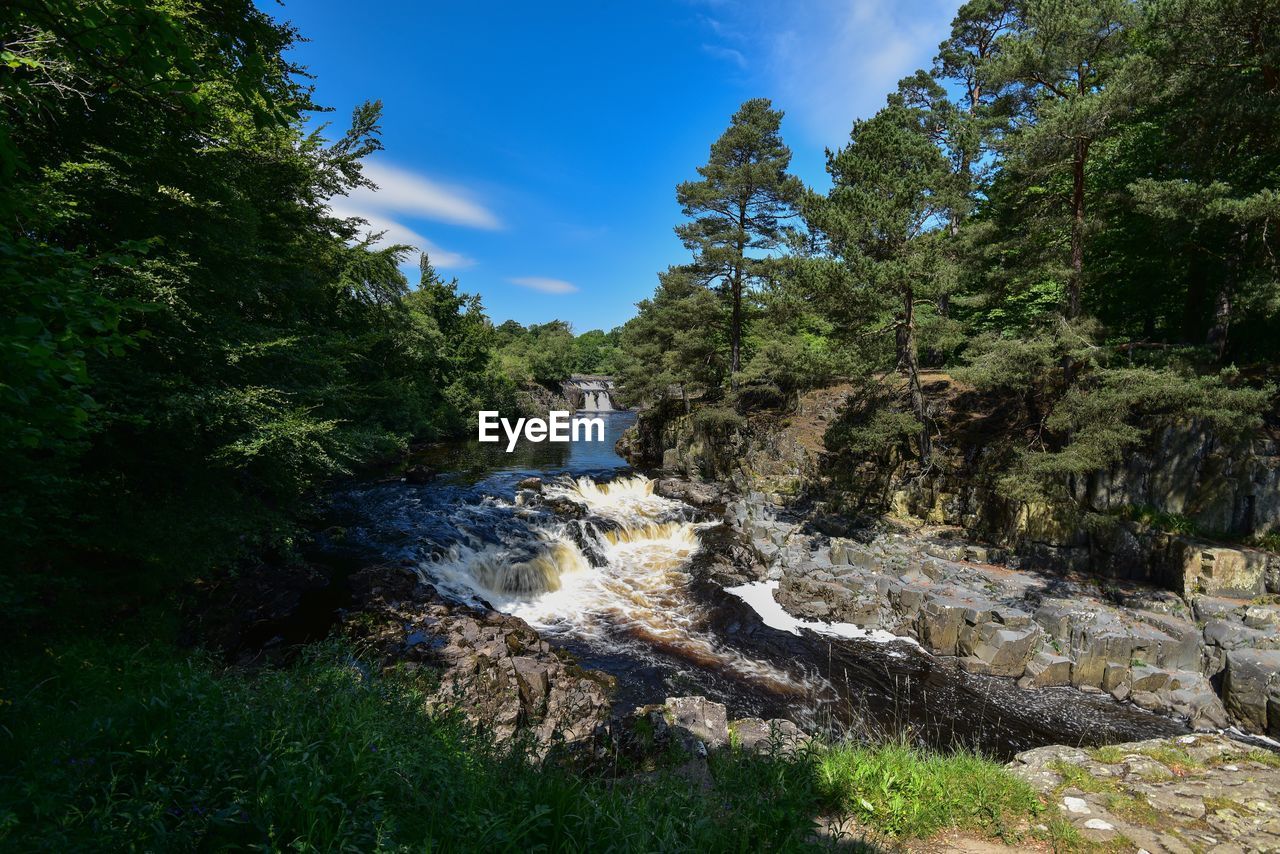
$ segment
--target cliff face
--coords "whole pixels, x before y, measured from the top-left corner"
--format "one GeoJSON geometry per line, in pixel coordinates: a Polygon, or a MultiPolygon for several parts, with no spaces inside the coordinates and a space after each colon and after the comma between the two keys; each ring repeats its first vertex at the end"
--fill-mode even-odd
{"type": "Polygon", "coordinates": [[[1226,444],[1196,423],[1166,429],[1114,467],[1064,485],[1074,503],[1058,507],[1012,500],[1001,487],[998,477],[1015,441],[1007,417],[974,396],[957,392],[946,377],[936,375],[931,389],[941,411],[937,456],[927,469],[889,449],[873,458],[853,458],[840,446],[838,425],[849,416],[854,388],[843,386],[806,394],[798,414],[755,414],[736,423],[702,418],[671,404],[643,413],[621,450],[636,466],[665,469],[693,479],[726,481],[742,492],[763,492],[777,505],[802,499],[845,517],[888,515],[929,525],[961,528],[967,536],[1013,550],[1028,564],[1087,571],[1109,577],[1149,581],[1187,596],[1196,592],[1249,598],[1280,590],[1280,555],[1216,540],[1238,541],[1280,530],[1280,443],[1270,436],[1226,444]],[[1214,533],[1214,541],[1129,520],[1135,509],[1180,520],[1184,529],[1214,533]]]}

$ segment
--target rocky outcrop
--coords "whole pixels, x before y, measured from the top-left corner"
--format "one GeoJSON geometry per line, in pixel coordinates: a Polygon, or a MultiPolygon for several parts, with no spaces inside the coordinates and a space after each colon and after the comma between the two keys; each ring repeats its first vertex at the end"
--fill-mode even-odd
{"type": "Polygon", "coordinates": [[[1165,428],[1121,463],[1063,485],[1074,501],[1058,507],[1011,499],[998,483],[1025,440],[1016,441],[1016,422],[990,401],[960,389],[945,374],[931,373],[926,377],[942,434],[928,468],[889,449],[878,459],[848,459],[828,429],[850,417],[858,390],[846,385],[809,393],[795,413],[712,418],[669,402],[642,414],[633,433],[619,447],[636,466],[662,468],[691,480],[721,480],[743,492],[758,491],[779,506],[801,499],[846,516],[890,515],[924,524],[962,528],[969,538],[992,542],[1046,568],[1067,568],[1113,578],[1150,582],[1189,596],[1195,594],[1251,597],[1280,592],[1280,554],[1168,532],[1126,518],[1138,509],[1180,519],[1197,530],[1219,532],[1239,540],[1280,530],[1280,441],[1272,434],[1226,443],[1195,422],[1165,428]]]}
{"type": "Polygon", "coordinates": [[[640,707],[622,720],[619,729],[624,750],[634,754],[654,755],[663,753],[673,747],[686,756],[705,758],[710,750],[739,749],[751,752],[773,754],[791,753],[809,743],[812,739],[789,720],[750,718],[730,720],[726,706],[701,696],[667,697],[665,704],[640,707]]]}
{"type": "Polygon", "coordinates": [[[1265,732],[1280,739],[1280,649],[1250,649],[1246,648],[1227,651],[1225,657],[1224,697],[1228,708],[1250,731],[1265,732]]]}
{"type": "Polygon", "coordinates": [[[586,743],[609,715],[613,676],[580,668],[568,654],[549,645],[524,620],[495,611],[477,609],[445,601],[406,568],[378,567],[362,571],[353,580],[356,608],[346,616],[347,634],[380,652],[385,666],[433,672],[439,679],[427,705],[434,710],[456,710],[501,741],[523,736],[532,740],[536,753],[544,753],[555,744],[586,743]]]}
{"type": "Polygon", "coordinates": [[[1121,744],[1087,751],[1060,745],[1040,748],[1019,754],[1009,768],[1041,793],[1058,819],[1069,824],[1084,841],[1111,850],[1159,852],[1217,851],[1280,851],[1280,811],[1275,798],[1280,789],[1280,756],[1218,735],[1193,735],[1121,744]]]}
{"type": "Polygon", "coordinates": [[[1023,687],[1070,686],[1185,720],[1196,729],[1215,729],[1235,724],[1248,731],[1279,735],[1280,663],[1280,601],[1232,599],[1194,594],[1190,606],[1177,594],[1135,584],[1100,585],[1096,579],[994,565],[986,561],[1008,557],[1001,550],[930,535],[927,531],[883,530],[868,539],[824,535],[804,519],[781,512],[762,495],[752,494],[730,502],[725,516],[749,543],[767,578],[778,580],[776,599],[790,614],[809,619],[843,622],[913,638],[930,653],[953,657],[970,672],[1018,679],[1023,687]]]}

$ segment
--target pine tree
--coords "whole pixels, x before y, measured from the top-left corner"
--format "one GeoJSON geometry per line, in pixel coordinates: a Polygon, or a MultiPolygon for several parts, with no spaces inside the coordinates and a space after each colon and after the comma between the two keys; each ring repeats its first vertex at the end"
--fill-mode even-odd
{"type": "Polygon", "coordinates": [[[745,102],[733,116],[728,129],[712,146],[708,164],[697,168],[702,179],[679,184],[676,195],[684,214],[692,220],[675,228],[683,244],[694,253],[698,277],[708,284],[716,283],[730,302],[728,330],[730,375],[741,370],[744,317],[744,295],[768,265],[766,254],[784,245],[784,221],[793,216],[804,189],[800,181],[787,173],[792,154],[780,137],[781,111],[773,110],[768,99],[755,99],[745,102]]]}
{"type": "Polygon", "coordinates": [[[1070,264],[1062,308],[1068,321],[1080,315],[1084,268],[1089,157],[1091,148],[1132,105],[1142,73],[1122,73],[1131,28],[1137,21],[1138,7],[1129,0],[1024,0],[1019,7],[1020,16],[1011,31],[998,37],[995,47],[995,61],[988,65],[986,77],[993,85],[1010,87],[1015,110],[1007,138],[1011,154],[1034,171],[1053,173],[1070,166],[1070,264]]]}
{"type": "Polygon", "coordinates": [[[941,280],[940,229],[954,200],[954,184],[947,160],[931,138],[924,111],[907,106],[897,94],[873,118],[854,123],[850,144],[838,152],[828,152],[828,169],[834,185],[826,199],[814,199],[808,213],[809,225],[827,237],[832,251],[846,262],[855,286],[879,298],[892,318],[880,329],[893,332],[898,368],[907,380],[913,414],[922,426],[920,440],[922,457],[929,454],[926,405],[920,381],[917,337],[918,301],[936,296],[941,280]]]}

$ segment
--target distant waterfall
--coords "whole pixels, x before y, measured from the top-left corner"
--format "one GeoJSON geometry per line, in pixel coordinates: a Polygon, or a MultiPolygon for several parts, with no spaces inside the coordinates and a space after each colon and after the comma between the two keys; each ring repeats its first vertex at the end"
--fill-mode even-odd
{"type": "Polygon", "coordinates": [[[592,412],[611,412],[617,410],[612,397],[614,386],[613,380],[606,377],[595,377],[575,376],[564,382],[565,397],[576,403],[577,411],[592,412]]]}

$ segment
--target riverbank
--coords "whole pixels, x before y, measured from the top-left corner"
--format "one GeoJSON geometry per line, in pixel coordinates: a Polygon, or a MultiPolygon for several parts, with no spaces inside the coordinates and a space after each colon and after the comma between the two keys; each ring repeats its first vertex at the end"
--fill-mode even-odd
{"type": "Polygon", "coordinates": [[[449,851],[529,850],[820,850],[829,846],[817,831],[838,826],[849,805],[874,804],[876,832],[907,838],[931,835],[943,827],[1015,828],[1040,807],[1028,788],[990,764],[970,757],[932,758],[891,747],[879,754],[879,767],[832,748],[752,752],[738,742],[708,751],[677,726],[637,727],[627,744],[537,763],[521,739],[497,741],[455,712],[428,703],[440,686],[429,668],[385,667],[348,641],[312,644],[286,669],[231,670],[205,653],[181,651],[152,627],[126,620],[112,638],[53,639],[45,650],[6,651],[2,691],[4,736],[0,743],[0,843],[15,850],[105,850],[242,846],[377,849],[426,846],[449,851]],[[976,769],[986,776],[959,796],[954,782],[976,769]],[[887,801],[885,792],[916,793],[901,782],[908,779],[922,797],[887,801]],[[951,790],[946,803],[934,803],[924,795],[951,790]]]}
{"type": "MultiPolygon", "coordinates": [[[[1063,740],[1101,745],[1146,738],[1165,719],[1069,689],[1023,689],[889,637],[839,637],[832,613],[802,618],[804,625],[774,626],[729,588],[765,582],[776,568],[738,521],[742,504],[713,484],[631,478],[598,446],[495,457],[463,446],[431,450],[432,479],[384,479],[343,491],[321,539],[359,564],[321,584],[314,566],[246,574],[202,593],[184,625],[148,623],[147,611],[105,589],[97,615],[65,614],[63,630],[43,644],[8,648],[2,686],[5,774],[0,777],[0,828],[17,847],[180,847],[243,845],[375,848],[429,844],[444,850],[550,848],[560,850],[965,850],[1006,843],[1024,850],[1126,849],[1126,827],[1112,821],[1113,835],[1089,834],[1054,787],[1019,777],[1025,751],[1063,740]],[[175,640],[191,632],[202,648],[180,650],[175,640]],[[103,617],[118,634],[102,638],[103,617]]],[[[1203,803],[1226,803],[1241,764],[1206,764],[1203,803]]],[[[611,416],[616,436],[631,416],[611,416]]],[[[850,556],[856,540],[836,537],[850,556]]]]}
{"type": "MultiPolygon", "coordinates": [[[[772,584],[762,604],[785,611],[787,619],[846,623],[861,633],[904,637],[970,673],[1008,679],[1027,689],[1067,688],[1186,722],[1193,729],[1235,728],[1260,735],[1280,736],[1280,602],[1275,571],[1280,555],[1256,548],[1165,534],[1105,515],[1124,501],[1157,495],[1155,458],[1173,460],[1159,473],[1166,501],[1208,518],[1227,513],[1236,499],[1271,482],[1276,475],[1268,442],[1218,447],[1200,433],[1165,432],[1157,448],[1131,465],[1092,477],[1073,524],[1039,525],[1016,504],[977,486],[992,482],[980,469],[982,434],[943,431],[934,470],[917,472],[907,459],[844,459],[837,433],[853,404],[851,387],[834,387],[806,395],[797,413],[759,413],[722,424],[666,408],[647,412],[621,447],[636,464],[661,465],[660,489],[679,496],[729,483],[732,494],[725,518],[750,549],[761,569],[729,577],[730,583],[772,584]],[[876,486],[855,501],[852,485],[876,486]]],[[[954,389],[940,423],[971,426],[975,403],[954,389]]],[[[1269,499],[1251,502],[1250,525],[1267,527],[1269,499]]]]}

